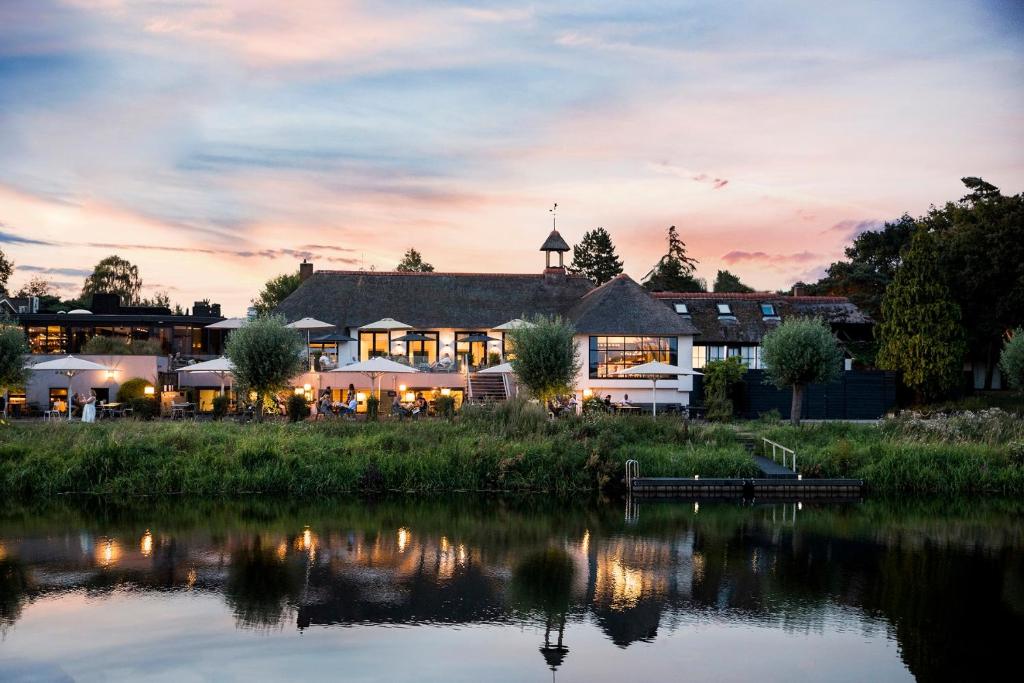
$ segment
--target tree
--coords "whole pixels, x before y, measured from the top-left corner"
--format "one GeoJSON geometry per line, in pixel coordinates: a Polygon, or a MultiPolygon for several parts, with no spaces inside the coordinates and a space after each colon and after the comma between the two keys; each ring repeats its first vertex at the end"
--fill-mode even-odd
{"type": "Polygon", "coordinates": [[[401,272],[434,272],[434,266],[422,260],[422,255],[414,248],[409,248],[404,255],[402,259],[396,267],[396,271],[401,272]]]}
{"type": "Polygon", "coordinates": [[[734,406],[730,394],[734,386],[742,381],[747,368],[738,356],[731,356],[725,359],[709,361],[704,368],[704,387],[706,415],[709,420],[716,421],[728,421],[733,417],[734,406]]]}
{"type": "Polygon", "coordinates": [[[762,360],[768,379],[779,388],[792,387],[792,396],[790,422],[794,426],[799,426],[802,407],[803,392],[807,384],[827,382],[836,378],[839,374],[843,356],[836,339],[826,323],[817,318],[793,318],[785,321],[762,338],[762,360]]]}
{"type": "Polygon", "coordinates": [[[140,299],[139,306],[152,307],[172,308],[169,295],[166,291],[157,291],[151,297],[140,299]]]}
{"type": "Polygon", "coordinates": [[[304,340],[296,330],[286,327],[284,319],[278,316],[262,316],[233,331],[226,343],[225,354],[235,367],[233,374],[238,384],[256,393],[256,419],[262,422],[264,399],[267,395],[287,386],[289,380],[300,373],[305,366],[302,357],[305,347],[304,340]]]}
{"type": "Polygon", "coordinates": [[[0,250],[0,293],[6,294],[8,281],[13,272],[14,266],[13,262],[8,259],[2,250],[0,250]]]}
{"type": "Polygon", "coordinates": [[[560,395],[572,393],[577,375],[581,367],[580,353],[574,339],[575,331],[571,324],[559,317],[538,316],[529,320],[530,324],[517,327],[508,333],[514,358],[511,362],[513,370],[518,380],[534,397],[543,402],[560,395]]]}
{"type": "Polygon", "coordinates": [[[123,305],[130,306],[138,304],[142,287],[138,267],[116,255],[112,255],[103,259],[96,265],[92,274],[86,278],[81,294],[82,299],[90,300],[93,295],[99,293],[114,293],[119,295],[123,305]]]}
{"type": "Polygon", "coordinates": [[[573,247],[573,258],[568,270],[572,273],[580,274],[600,285],[610,280],[623,272],[623,264],[617,255],[609,233],[602,226],[590,231],[586,232],[580,242],[573,247]]]}
{"type": "Polygon", "coordinates": [[[1018,328],[1012,332],[1012,336],[1006,343],[1001,353],[1000,360],[1000,368],[1002,373],[1004,385],[1008,385],[1013,388],[1024,391],[1024,329],[1018,328]]]}
{"type": "Polygon", "coordinates": [[[30,352],[25,335],[21,327],[8,321],[0,322],[0,393],[6,393],[10,388],[23,385],[26,380],[25,357],[30,352]]]}
{"type": "Polygon", "coordinates": [[[901,371],[904,383],[916,392],[918,401],[936,399],[959,384],[966,350],[961,323],[961,312],[944,280],[939,260],[939,246],[935,234],[921,226],[916,231],[901,267],[886,291],[882,305],[883,322],[877,329],[880,345],[877,361],[880,368],[901,371]]]}
{"type": "Polygon", "coordinates": [[[693,275],[698,261],[687,255],[685,243],[679,238],[676,226],[671,226],[668,230],[668,251],[647,275],[644,282],[644,287],[651,291],[663,291],[686,292],[707,291],[706,283],[693,275]]]}
{"type": "Polygon", "coordinates": [[[718,270],[713,287],[713,292],[730,293],[748,293],[756,291],[751,287],[744,284],[740,281],[739,277],[726,270],[718,270]]]}
{"type": "Polygon", "coordinates": [[[298,288],[301,283],[299,273],[285,273],[268,280],[257,298],[252,300],[252,304],[260,315],[268,315],[286,298],[298,288]]]}
{"type": "Polygon", "coordinates": [[[31,278],[17,293],[17,297],[37,297],[42,298],[47,297],[51,297],[50,282],[41,276],[37,275],[31,278]]]}

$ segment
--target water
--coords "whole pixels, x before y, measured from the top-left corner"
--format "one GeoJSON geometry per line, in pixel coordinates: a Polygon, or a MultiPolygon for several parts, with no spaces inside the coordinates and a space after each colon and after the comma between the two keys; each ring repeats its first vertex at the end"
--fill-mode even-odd
{"type": "Polygon", "coordinates": [[[176,500],[121,505],[75,500],[40,506],[0,505],[0,680],[93,680],[612,681],[652,680],[809,681],[993,680],[1014,668],[1024,624],[1024,503],[945,501],[836,504],[643,503],[629,508],[617,503],[457,498],[453,500],[349,501],[305,505],[260,501],[216,503],[176,500]]]}

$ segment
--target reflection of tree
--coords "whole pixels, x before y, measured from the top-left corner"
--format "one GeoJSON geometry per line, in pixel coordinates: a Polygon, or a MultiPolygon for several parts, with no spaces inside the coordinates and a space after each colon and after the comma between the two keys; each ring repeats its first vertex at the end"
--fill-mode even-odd
{"type": "Polygon", "coordinates": [[[544,645],[539,649],[550,669],[554,671],[561,665],[569,651],[563,643],[566,615],[570,608],[572,582],[575,574],[575,565],[567,553],[561,549],[552,547],[526,556],[514,571],[511,588],[511,594],[518,605],[526,611],[540,611],[545,617],[545,632],[544,645]],[[557,639],[555,643],[551,643],[551,631],[557,628],[557,639]]]}
{"type": "Polygon", "coordinates": [[[301,577],[293,576],[285,559],[278,557],[274,548],[262,546],[261,538],[257,535],[252,544],[232,552],[228,579],[224,589],[225,597],[236,618],[236,623],[242,627],[260,629],[277,627],[282,624],[289,598],[295,596],[301,588],[301,577]]]}
{"type": "Polygon", "coordinates": [[[20,616],[24,605],[26,594],[29,588],[29,576],[23,564],[14,558],[0,559],[0,635],[5,634],[7,629],[14,624],[20,616]]]}

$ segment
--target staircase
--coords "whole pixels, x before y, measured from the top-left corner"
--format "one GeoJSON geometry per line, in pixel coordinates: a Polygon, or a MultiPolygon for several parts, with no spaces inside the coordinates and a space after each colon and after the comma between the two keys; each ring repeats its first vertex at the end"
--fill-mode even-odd
{"type": "Polygon", "coordinates": [[[752,458],[762,473],[762,477],[768,479],[797,479],[797,474],[791,469],[783,466],[773,460],[760,454],[763,447],[755,435],[744,432],[738,432],[737,436],[746,451],[752,458]]]}
{"type": "Polygon", "coordinates": [[[477,402],[484,402],[503,401],[508,398],[504,379],[501,374],[487,374],[473,373],[468,376],[467,394],[470,399],[477,402]]]}

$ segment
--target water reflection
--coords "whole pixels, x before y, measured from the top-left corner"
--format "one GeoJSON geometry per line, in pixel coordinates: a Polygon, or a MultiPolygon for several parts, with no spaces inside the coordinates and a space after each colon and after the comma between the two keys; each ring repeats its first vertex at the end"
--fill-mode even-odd
{"type": "Polygon", "coordinates": [[[628,504],[628,520],[619,505],[565,505],[536,500],[459,501],[355,501],[300,507],[263,501],[223,503],[151,503],[146,506],[119,506],[68,502],[43,508],[6,507],[0,517],[0,635],[10,641],[34,603],[84,592],[93,599],[125,593],[174,595],[195,592],[220,598],[239,629],[268,633],[325,627],[400,624],[536,626],[543,664],[553,672],[573,659],[575,628],[593,624],[614,651],[710,622],[752,625],[794,635],[849,629],[897,640],[905,667],[920,680],[997,678],[1024,627],[1024,526],[1021,503],[867,503],[859,505],[686,503],[628,504]]]}

